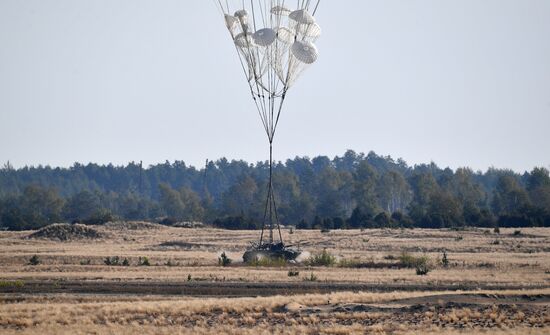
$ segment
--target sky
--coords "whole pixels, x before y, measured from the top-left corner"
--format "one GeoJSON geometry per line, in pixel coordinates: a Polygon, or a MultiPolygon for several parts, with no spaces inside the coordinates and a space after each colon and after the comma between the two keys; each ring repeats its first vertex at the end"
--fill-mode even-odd
{"type": "MultiPolygon", "coordinates": [[[[405,159],[410,165],[433,162],[442,167],[509,168],[522,172],[537,166],[550,167],[550,1],[544,0],[322,0],[316,17],[324,32],[317,44],[321,55],[289,92],[275,141],[274,158],[282,161],[296,156],[341,155],[348,149],[405,159]]],[[[206,159],[229,158],[255,162],[268,159],[268,144],[232,43],[220,15],[211,0],[103,0],[85,1],[63,0],[0,0],[0,165],[8,161],[16,167],[31,165],[71,166],[74,162],[123,164],[142,160],[145,165],[180,160],[201,168],[206,159]]]]}

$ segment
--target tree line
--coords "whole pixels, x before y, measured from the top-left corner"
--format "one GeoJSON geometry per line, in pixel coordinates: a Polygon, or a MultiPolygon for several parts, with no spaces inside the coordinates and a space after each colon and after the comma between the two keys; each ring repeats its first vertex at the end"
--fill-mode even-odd
{"type": "MultiPolygon", "coordinates": [[[[401,159],[397,160],[371,152],[367,155],[350,151],[331,159],[323,155],[314,158],[298,157],[274,165],[274,182],[279,217],[282,224],[305,229],[313,228],[329,229],[395,227],[451,228],[468,226],[491,227],[509,227],[550,226],[550,172],[542,167],[520,174],[511,170],[491,168],[484,172],[464,168],[452,169],[439,167],[434,163],[411,166],[401,159]]],[[[200,170],[181,161],[152,165],[144,169],[137,162],[122,166],[75,163],[71,168],[54,168],[47,166],[27,167],[15,169],[8,163],[0,171],[0,227],[13,230],[32,229],[56,222],[75,222],[98,224],[113,220],[147,220],[170,224],[182,221],[199,221],[229,229],[256,229],[261,226],[269,169],[267,162],[251,164],[241,160],[228,161],[224,158],[208,163],[200,170]]]]}

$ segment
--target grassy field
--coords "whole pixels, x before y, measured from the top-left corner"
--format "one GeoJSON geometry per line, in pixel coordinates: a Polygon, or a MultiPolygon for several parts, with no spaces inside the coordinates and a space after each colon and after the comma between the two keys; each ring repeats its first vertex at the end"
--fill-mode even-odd
{"type": "Polygon", "coordinates": [[[284,231],[285,241],[301,248],[305,255],[301,264],[244,265],[240,257],[248,245],[257,238],[259,232],[174,228],[138,223],[117,223],[95,228],[101,237],[92,239],[70,238],[66,241],[27,237],[33,232],[0,232],[0,334],[59,334],[175,334],[180,333],[211,334],[319,334],[470,333],[549,334],[550,325],[550,229],[502,229],[498,234],[489,229],[453,230],[357,230],[322,233],[318,231],[284,231]],[[307,265],[308,255],[315,255],[325,251],[336,257],[331,267],[307,265]],[[406,259],[424,259],[430,271],[425,275],[418,275],[414,267],[405,267],[406,259]],[[218,266],[218,258],[223,251],[234,261],[227,267],[218,266]],[[201,287],[200,297],[186,295],[184,287],[201,287]],[[130,265],[106,265],[104,260],[115,257],[122,263],[126,259],[130,265]],[[30,265],[29,261],[35,254],[38,265],[30,265]],[[448,261],[443,263],[443,250],[448,261]]]}

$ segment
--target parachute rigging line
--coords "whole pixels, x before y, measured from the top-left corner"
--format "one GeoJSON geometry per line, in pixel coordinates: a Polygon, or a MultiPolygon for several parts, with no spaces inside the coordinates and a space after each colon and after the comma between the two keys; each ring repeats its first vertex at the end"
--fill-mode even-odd
{"type": "Polygon", "coordinates": [[[317,61],[319,54],[315,43],[321,34],[321,29],[315,18],[321,0],[297,0],[296,2],[283,0],[213,0],[217,8],[221,11],[235,48],[253,100],[269,142],[269,174],[260,241],[260,247],[264,241],[264,231],[269,228],[269,245],[274,242],[273,232],[276,226],[281,244],[283,242],[273,183],[273,144],[288,92],[300,76],[309,66],[317,61]],[[289,3],[296,4],[293,9],[289,3]]]}

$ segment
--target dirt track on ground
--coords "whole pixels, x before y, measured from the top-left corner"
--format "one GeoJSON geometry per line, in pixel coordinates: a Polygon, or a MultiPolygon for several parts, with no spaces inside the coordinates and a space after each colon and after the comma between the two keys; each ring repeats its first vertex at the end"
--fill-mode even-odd
{"type": "MultiPolygon", "coordinates": [[[[145,295],[175,295],[198,296],[233,297],[248,297],[321,293],[342,292],[346,291],[355,292],[429,291],[444,291],[503,290],[512,290],[525,289],[524,286],[481,285],[477,283],[462,283],[454,285],[387,284],[351,283],[296,282],[264,283],[222,282],[166,282],[136,281],[26,281],[6,283],[0,287],[0,293],[41,294],[63,293],[78,294],[113,294],[122,295],[126,294],[145,295]]],[[[534,286],[529,289],[539,289],[550,288],[550,286],[534,286]]]]}

